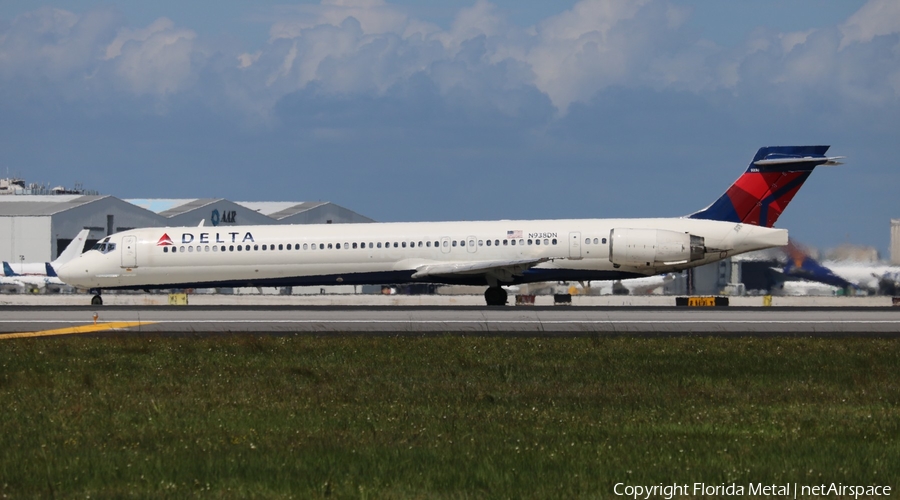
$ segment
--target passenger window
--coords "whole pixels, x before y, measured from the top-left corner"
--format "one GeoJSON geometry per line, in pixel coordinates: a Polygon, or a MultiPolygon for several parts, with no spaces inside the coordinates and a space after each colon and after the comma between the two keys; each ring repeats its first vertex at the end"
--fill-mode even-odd
{"type": "MultiPolygon", "coordinates": [[[[254,245],[253,248],[254,251],[258,251],[259,249],[258,245],[254,245]]],[[[248,246],[249,248],[249,245],[248,246]]]]}
{"type": "Polygon", "coordinates": [[[319,244],[319,249],[325,249],[325,244],[319,244]]]}
{"type": "Polygon", "coordinates": [[[557,245],[557,239],[553,238],[555,239],[552,239],[552,243],[553,245],[557,245]]]}
{"type": "Polygon", "coordinates": [[[423,247],[423,242],[421,241],[418,242],[418,246],[419,248],[423,247]]]}
{"type": "Polygon", "coordinates": [[[495,246],[499,246],[500,244],[500,240],[495,240],[494,242],[495,246]]]}
{"type": "Polygon", "coordinates": [[[484,246],[484,241],[482,240],[478,240],[478,245],[479,247],[484,246]]]}
{"type": "Polygon", "coordinates": [[[330,243],[328,245],[327,243],[327,248],[329,249],[333,249],[333,245],[334,244],[330,243]]]}
{"type": "Polygon", "coordinates": [[[586,238],[584,243],[586,244],[590,244],[591,241],[590,238],[586,238]]]}
{"type": "Polygon", "coordinates": [[[487,246],[491,246],[492,245],[492,241],[491,240],[487,240],[486,242],[487,246]]]}
{"type": "Polygon", "coordinates": [[[164,246],[163,249],[164,253],[168,253],[168,246],[164,246]]]}
{"type": "Polygon", "coordinates": [[[335,244],[335,249],[341,249],[341,245],[342,244],[339,243],[335,244]]]}
{"type": "Polygon", "coordinates": [[[469,240],[468,243],[469,246],[475,246],[475,240],[469,240]]]}
{"type": "Polygon", "coordinates": [[[444,247],[447,247],[449,245],[448,241],[444,241],[443,244],[444,247]]]}
{"type": "Polygon", "coordinates": [[[217,246],[213,246],[212,249],[213,252],[218,252],[219,247],[217,246]]]}
{"type": "Polygon", "coordinates": [[[457,245],[457,241],[455,240],[453,240],[452,245],[454,247],[458,246],[457,245]]]}
{"type": "Polygon", "coordinates": [[[373,243],[371,242],[368,243],[368,248],[372,249],[373,247],[373,243]]]}
{"type": "Polygon", "coordinates": [[[544,245],[548,245],[549,244],[549,240],[548,239],[544,239],[544,245]]]}
{"type": "Polygon", "coordinates": [[[240,251],[238,252],[242,251],[242,247],[241,245],[237,245],[237,251],[240,251]]]}
{"type": "Polygon", "coordinates": [[[380,249],[381,247],[382,249],[382,243],[380,242],[379,241],[376,245],[376,247],[380,249]]]}
{"type": "Polygon", "coordinates": [[[393,245],[394,248],[398,248],[399,246],[398,242],[394,242],[393,245]]]}
{"type": "Polygon", "coordinates": [[[606,244],[607,242],[607,238],[602,238],[602,244],[606,244]]]}
{"type": "Polygon", "coordinates": [[[511,245],[514,246],[516,245],[516,241],[518,240],[513,240],[515,239],[511,240],[511,245]]]}
{"type": "Polygon", "coordinates": [[[429,242],[426,242],[426,247],[429,247],[430,249],[431,245],[431,241],[427,241],[429,242]]]}
{"type": "Polygon", "coordinates": [[[401,248],[406,248],[407,245],[405,241],[403,242],[402,242],[401,246],[403,247],[401,248]]]}
{"type": "Polygon", "coordinates": [[[229,247],[229,251],[234,251],[234,245],[230,245],[229,247]]]}
{"type": "Polygon", "coordinates": [[[463,246],[463,248],[466,244],[465,240],[460,240],[459,242],[460,246],[463,246]]]}
{"type": "Polygon", "coordinates": [[[308,249],[308,244],[304,243],[303,245],[303,249],[306,250],[308,249]]]}
{"type": "Polygon", "coordinates": [[[593,241],[594,244],[598,244],[599,242],[598,238],[594,238],[593,241]]]}
{"type": "Polygon", "coordinates": [[[533,241],[532,239],[528,239],[527,241],[528,245],[532,245],[532,241],[533,241]]]}
{"type": "Polygon", "coordinates": [[[205,253],[210,251],[210,248],[207,244],[204,248],[205,253]]]}
{"type": "Polygon", "coordinates": [[[509,240],[503,240],[503,244],[504,246],[508,246],[508,244],[509,240]]]}
{"type": "Polygon", "coordinates": [[[536,239],[535,242],[536,245],[540,245],[541,244],[541,240],[540,239],[536,239]]]}
{"type": "Polygon", "coordinates": [[[184,252],[185,251],[185,247],[183,246],[181,246],[180,249],[181,252],[184,252]]]}
{"type": "Polygon", "coordinates": [[[263,244],[262,246],[262,250],[267,250],[267,245],[263,244]]]}
{"type": "Polygon", "coordinates": [[[519,244],[520,246],[525,244],[525,240],[523,239],[519,239],[519,244]]]}
{"type": "Polygon", "coordinates": [[[343,248],[345,249],[349,249],[350,247],[348,242],[345,242],[343,248]]]}

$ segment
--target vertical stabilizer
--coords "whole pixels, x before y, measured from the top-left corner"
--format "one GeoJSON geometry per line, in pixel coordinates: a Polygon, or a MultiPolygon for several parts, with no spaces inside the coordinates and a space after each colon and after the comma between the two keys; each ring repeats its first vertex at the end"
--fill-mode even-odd
{"type": "Polygon", "coordinates": [[[90,231],[89,229],[82,229],[59,256],[52,262],[47,265],[47,275],[50,276],[50,271],[54,270],[52,276],[56,275],[55,269],[72,260],[83,252],[85,242],[90,231]]]}
{"type": "Polygon", "coordinates": [[[760,148],[747,169],[718,200],[708,207],[687,217],[693,218],[716,220],[772,227],[782,213],[816,166],[823,165],[838,165],[840,157],[825,157],[829,146],[780,146],[760,148]]]}

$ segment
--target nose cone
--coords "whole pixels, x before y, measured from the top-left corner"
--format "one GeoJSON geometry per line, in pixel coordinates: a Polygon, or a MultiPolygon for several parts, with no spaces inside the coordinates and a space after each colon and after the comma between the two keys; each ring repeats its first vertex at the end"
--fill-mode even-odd
{"type": "Polygon", "coordinates": [[[56,269],[57,277],[67,285],[78,287],[84,287],[84,281],[88,276],[87,270],[82,259],[78,257],[64,264],[58,269],[56,269]]]}

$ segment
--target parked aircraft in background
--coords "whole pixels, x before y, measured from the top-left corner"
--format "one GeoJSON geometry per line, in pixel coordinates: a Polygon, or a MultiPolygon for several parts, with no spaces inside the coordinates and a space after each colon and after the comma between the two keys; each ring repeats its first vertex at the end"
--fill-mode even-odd
{"type": "Polygon", "coordinates": [[[544,281],[620,280],[676,272],[750,251],[788,244],[787,230],[771,227],[816,166],[837,164],[838,157],[825,157],[828,146],[761,147],[747,169],[727,191],[709,207],[688,216],[671,218],[528,220],[268,226],[150,228],[130,230],[104,238],[95,247],[56,271],[65,283],[94,291],[93,304],[102,304],[101,289],[202,288],[216,287],[426,283],[484,285],[487,305],[506,305],[507,293],[501,286],[544,281]]]}
{"type": "Polygon", "coordinates": [[[782,271],[785,275],[825,284],[840,289],[849,294],[860,292],[868,294],[896,295],[900,289],[900,267],[877,264],[854,262],[841,262],[827,261],[821,264],[809,256],[808,252],[792,241],[787,247],[788,261],[782,271]]]}
{"type": "Polygon", "coordinates": [[[54,261],[41,263],[11,263],[3,260],[3,275],[0,279],[0,285],[13,285],[28,288],[45,288],[49,285],[58,286],[66,286],[63,281],[59,279],[56,270],[66,263],[77,257],[82,253],[86,239],[89,235],[90,229],[82,229],[54,261]]]}

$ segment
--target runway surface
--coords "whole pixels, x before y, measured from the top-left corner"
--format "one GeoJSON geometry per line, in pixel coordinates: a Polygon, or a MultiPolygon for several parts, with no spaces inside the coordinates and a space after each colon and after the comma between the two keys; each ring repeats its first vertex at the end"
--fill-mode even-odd
{"type": "Polygon", "coordinates": [[[511,334],[534,335],[639,334],[662,335],[706,334],[733,335],[900,335],[900,307],[834,308],[769,308],[582,307],[307,307],[245,307],[223,306],[146,307],[134,306],[72,307],[16,307],[0,307],[0,339],[71,334],[117,335],[148,334],[213,334],[246,333],[284,334],[295,333],[318,334],[462,334],[489,335],[511,334]]]}

